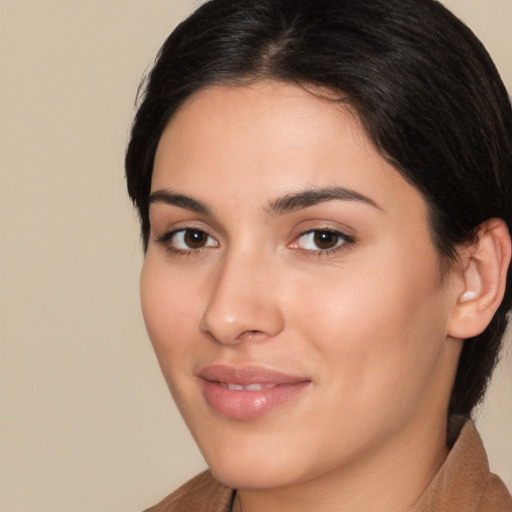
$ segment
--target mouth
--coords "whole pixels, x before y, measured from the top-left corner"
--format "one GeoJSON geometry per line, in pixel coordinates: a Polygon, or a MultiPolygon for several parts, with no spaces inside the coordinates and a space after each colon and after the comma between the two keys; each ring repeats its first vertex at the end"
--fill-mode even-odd
{"type": "Polygon", "coordinates": [[[217,382],[220,386],[231,391],[257,391],[265,389],[270,389],[274,388],[277,384],[268,384],[256,383],[250,384],[245,386],[240,384],[231,383],[217,382]]]}
{"type": "Polygon", "coordinates": [[[216,413],[228,418],[245,421],[251,420],[267,414],[273,410],[284,406],[295,399],[311,384],[311,380],[305,377],[295,376],[262,367],[252,366],[238,368],[221,365],[207,366],[198,372],[203,395],[210,408],[216,413]]]}

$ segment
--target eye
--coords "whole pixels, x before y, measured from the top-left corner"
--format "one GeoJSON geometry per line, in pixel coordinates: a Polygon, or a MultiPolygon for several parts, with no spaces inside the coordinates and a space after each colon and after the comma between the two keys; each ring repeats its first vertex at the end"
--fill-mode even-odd
{"type": "Polygon", "coordinates": [[[185,229],[179,229],[166,234],[157,240],[158,242],[164,245],[168,250],[181,253],[197,251],[211,247],[218,247],[218,243],[214,238],[204,231],[197,229],[187,228],[185,229]]]}
{"type": "Polygon", "coordinates": [[[317,253],[335,251],[343,246],[354,242],[353,238],[338,231],[322,229],[308,231],[299,236],[289,247],[293,249],[300,249],[305,251],[309,251],[317,253]]]}

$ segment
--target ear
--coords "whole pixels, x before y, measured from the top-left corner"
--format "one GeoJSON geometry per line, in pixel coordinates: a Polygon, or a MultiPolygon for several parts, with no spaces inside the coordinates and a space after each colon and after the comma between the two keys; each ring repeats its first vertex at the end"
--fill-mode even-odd
{"type": "Polygon", "coordinates": [[[490,322],[502,300],[505,290],[508,266],[511,258],[511,241],[509,232],[504,220],[494,218],[486,221],[480,225],[476,241],[469,246],[465,246],[460,255],[462,268],[457,289],[457,301],[452,311],[448,326],[448,334],[454,338],[465,339],[473,337],[483,332],[490,322]]]}

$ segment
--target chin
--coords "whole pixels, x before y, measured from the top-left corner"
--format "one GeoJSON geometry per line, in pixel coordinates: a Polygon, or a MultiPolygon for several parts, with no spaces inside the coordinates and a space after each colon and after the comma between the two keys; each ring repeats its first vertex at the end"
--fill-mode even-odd
{"type": "Polygon", "coordinates": [[[233,435],[230,443],[209,443],[202,452],[207,464],[215,478],[224,485],[233,489],[256,490],[265,490],[285,487],[310,480],[322,473],[322,467],[318,467],[318,462],[313,457],[314,453],[309,454],[302,448],[294,443],[286,444],[284,440],[280,438],[278,443],[271,439],[265,439],[260,436],[255,436],[251,439],[244,439],[245,443],[233,435]],[[308,460],[313,463],[308,465],[308,460]]]}
{"type": "Polygon", "coordinates": [[[217,481],[230,488],[248,490],[266,490],[274,488],[281,488],[286,487],[301,480],[297,475],[291,475],[283,469],[273,468],[268,465],[255,464],[244,459],[238,462],[233,461],[229,466],[211,465],[209,467],[217,481]]]}

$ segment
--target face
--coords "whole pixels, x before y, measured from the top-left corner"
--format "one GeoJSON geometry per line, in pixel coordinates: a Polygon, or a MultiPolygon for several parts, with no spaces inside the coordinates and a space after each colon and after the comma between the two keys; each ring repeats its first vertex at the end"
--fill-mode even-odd
{"type": "Polygon", "coordinates": [[[175,401],[215,476],[229,486],[250,489],[270,488],[355,471],[362,461],[385,460],[401,446],[417,443],[445,413],[458,354],[446,335],[455,292],[449,277],[441,278],[439,257],[431,242],[424,199],[371,146],[356,116],[346,109],[292,85],[268,82],[246,87],[217,86],[202,90],[183,106],[163,133],[156,153],[150,210],[151,233],[141,279],[142,306],[147,328],[161,367],[175,401]]]}

